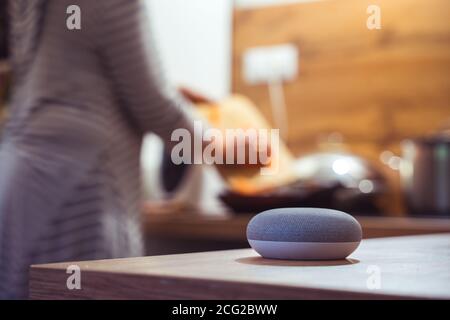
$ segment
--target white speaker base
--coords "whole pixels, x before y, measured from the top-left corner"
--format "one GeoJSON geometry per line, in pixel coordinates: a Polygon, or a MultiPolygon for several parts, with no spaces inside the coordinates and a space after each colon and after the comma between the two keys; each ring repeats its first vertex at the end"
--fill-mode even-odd
{"type": "Polygon", "coordinates": [[[248,240],[253,249],[265,258],[291,260],[337,260],[344,259],[350,255],[358,246],[360,242],[337,242],[333,243],[311,242],[290,242],[272,241],[252,240],[248,240]]]}

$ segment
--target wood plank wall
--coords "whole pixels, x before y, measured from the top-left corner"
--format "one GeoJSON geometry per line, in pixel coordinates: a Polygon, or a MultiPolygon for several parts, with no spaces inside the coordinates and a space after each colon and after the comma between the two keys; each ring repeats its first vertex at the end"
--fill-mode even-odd
{"type": "MultiPolygon", "coordinates": [[[[424,135],[437,129],[450,119],[450,0],[335,0],[235,10],[234,19],[232,88],[234,92],[242,93],[252,99],[267,117],[271,118],[268,89],[263,85],[252,86],[244,82],[242,75],[242,56],[246,49],[256,46],[289,43],[295,44],[300,50],[300,71],[298,79],[285,85],[285,91],[289,117],[289,131],[288,145],[298,155],[317,150],[323,137],[334,132],[341,134],[348,149],[371,160],[380,167],[379,154],[387,149],[400,153],[399,142],[408,137],[424,135]],[[367,15],[366,10],[371,3],[381,6],[382,30],[368,30],[366,26],[367,15]]],[[[396,179],[395,174],[382,167],[392,179],[396,179]]]]}

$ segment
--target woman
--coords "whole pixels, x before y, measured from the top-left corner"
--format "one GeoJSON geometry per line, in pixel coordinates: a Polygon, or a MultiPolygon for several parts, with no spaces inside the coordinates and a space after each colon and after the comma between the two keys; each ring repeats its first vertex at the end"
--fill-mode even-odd
{"type": "Polygon", "coordinates": [[[7,122],[0,149],[0,298],[27,298],[28,267],[32,264],[56,261],[83,260],[136,256],[143,254],[139,217],[139,155],[142,137],[145,132],[153,132],[169,143],[172,130],[179,128],[191,129],[191,124],[181,107],[183,103],[174,99],[165,86],[153,48],[147,44],[148,30],[141,0],[13,0],[9,2],[10,22],[10,47],[14,78],[14,88],[7,122]],[[66,23],[70,15],[66,11],[69,6],[77,4],[81,11],[81,29],[68,30],[66,23]]]}

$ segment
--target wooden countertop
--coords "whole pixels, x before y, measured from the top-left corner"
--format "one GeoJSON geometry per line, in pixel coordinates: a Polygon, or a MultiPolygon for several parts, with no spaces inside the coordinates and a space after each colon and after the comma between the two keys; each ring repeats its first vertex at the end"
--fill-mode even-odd
{"type": "Polygon", "coordinates": [[[363,240],[359,248],[346,260],[339,261],[305,262],[262,259],[252,249],[246,249],[124,259],[40,265],[30,267],[30,298],[35,299],[255,299],[362,298],[433,298],[450,299],[450,234],[440,234],[363,240]],[[70,275],[66,273],[67,266],[77,264],[81,270],[81,290],[68,290],[66,286],[67,279],[70,275]],[[367,284],[371,280],[378,278],[379,271],[380,289],[370,289],[367,284]]]}
{"type": "MultiPolygon", "coordinates": [[[[241,214],[237,215],[227,214],[218,215],[184,212],[175,214],[170,213],[160,214],[153,214],[147,213],[144,220],[145,230],[148,235],[154,237],[177,239],[190,239],[220,241],[246,241],[246,228],[249,221],[255,214],[241,214]]],[[[450,233],[450,219],[442,218],[389,217],[383,217],[355,216],[362,226],[364,238],[371,238],[440,233],[450,233]]]]}

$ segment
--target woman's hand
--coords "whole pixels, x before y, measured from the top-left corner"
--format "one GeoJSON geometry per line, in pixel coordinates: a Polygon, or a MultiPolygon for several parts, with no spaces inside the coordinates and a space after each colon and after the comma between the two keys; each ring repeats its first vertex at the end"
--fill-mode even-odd
{"type": "MultiPolygon", "coordinates": [[[[236,137],[232,137],[231,141],[227,141],[224,137],[218,140],[217,139],[213,142],[216,146],[216,148],[221,149],[223,157],[220,166],[224,165],[228,166],[259,167],[269,165],[271,156],[271,147],[269,141],[260,141],[259,137],[253,137],[245,136],[240,139],[236,137]],[[240,157],[239,155],[244,155],[240,157]]],[[[180,87],[178,90],[183,97],[194,104],[204,104],[209,105],[212,107],[217,107],[217,104],[209,98],[204,95],[186,87],[180,87]]],[[[209,142],[204,144],[204,149],[209,143],[209,142]]]]}
{"type": "Polygon", "coordinates": [[[212,104],[215,102],[213,101],[202,94],[190,89],[186,87],[179,87],[179,91],[182,96],[189,101],[194,104],[212,104]]]}
{"type": "Polygon", "coordinates": [[[269,141],[260,141],[260,137],[252,137],[246,136],[241,138],[233,137],[229,140],[225,139],[213,141],[216,143],[216,147],[221,149],[223,157],[221,165],[245,167],[260,167],[270,165],[271,156],[272,150],[269,141]]]}

